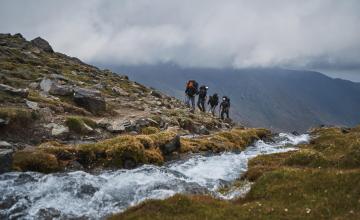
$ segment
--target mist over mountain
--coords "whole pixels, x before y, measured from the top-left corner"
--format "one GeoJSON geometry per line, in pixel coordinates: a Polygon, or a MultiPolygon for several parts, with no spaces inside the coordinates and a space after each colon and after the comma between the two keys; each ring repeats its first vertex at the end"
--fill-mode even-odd
{"type": "Polygon", "coordinates": [[[276,131],[305,131],[311,127],[323,124],[330,125],[354,126],[360,122],[360,84],[345,80],[331,78],[319,72],[307,71],[300,71],[270,68],[260,69],[225,69],[203,68],[182,68],[173,64],[160,65],[126,66],[110,67],[115,71],[126,74],[132,79],[182,99],[184,98],[184,88],[187,80],[194,79],[198,81],[200,85],[204,84],[209,86],[209,94],[216,93],[229,96],[232,104],[231,117],[235,120],[247,126],[261,126],[270,128],[276,131]]]}

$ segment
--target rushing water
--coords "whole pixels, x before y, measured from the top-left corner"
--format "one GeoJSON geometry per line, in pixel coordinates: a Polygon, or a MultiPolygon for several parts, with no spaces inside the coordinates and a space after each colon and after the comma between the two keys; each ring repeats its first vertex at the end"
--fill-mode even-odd
{"type": "Polygon", "coordinates": [[[250,182],[239,189],[231,190],[225,195],[217,191],[220,187],[226,186],[238,178],[246,171],[248,159],[258,155],[295,150],[294,145],[309,141],[309,135],[296,136],[288,134],[280,134],[273,143],[266,143],[258,141],[241,153],[234,153],[228,152],[220,154],[207,156],[201,155],[194,155],[184,160],[173,162],[161,167],[150,165],[145,165],[132,170],[103,171],[99,174],[92,174],[80,171],[76,172],[50,174],[46,175],[33,172],[22,173],[14,172],[0,175],[0,219],[47,219],[51,218],[62,219],[101,219],[112,213],[121,211],[146,199],[163,199],[178,193],[206,193],[224,199],[230,199],[244,195],[250,188],[250,182]]]}

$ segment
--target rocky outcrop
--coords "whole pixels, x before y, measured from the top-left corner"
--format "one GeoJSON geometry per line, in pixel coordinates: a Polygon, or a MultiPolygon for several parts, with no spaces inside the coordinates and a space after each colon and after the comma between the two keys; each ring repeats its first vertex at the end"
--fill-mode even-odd
{"type": "Polygon", "coordinates": [[[52,48],[48,42],[40,37],[38,37],[32,40],[31,41],[32,44],[42,50],[46,52],[52,53],[54,52],[52,48]]]}
{"type": "Polygon", "coordinates": [[[65,85],[61,85],[54,80],[49,78],[45,78],[41,81],[40,86],[40,87],[43,91],[52,95],[64,96],[68,96],[73,94],[73,89],[71,86],[65,85]]]}
{"type": "Polygon", "coordinates": [[[181,146],[180,140],[180,136],[178,135],[176,135],[174,139],[173,139],[167,143],[161,146],[160,147],[161,150],[164,155],[168,155],[174,152],[179,150],[181,146]]]}
{"type": "Polygon", "coordinates": [[[0,84],[0,91],[8,93],[12,95],[21,96],[19,97],[26,98],[29,94],[29,93],[28,89],[18,89],[4,84],[0,84]]]}
{"type": "Polygon", "coordinates": [[[0,174],[6,172],[10,171],[12,167],[12,158],[13,150],[11,149],[1,149],[0,147],[0,174]]]}
{"type": "Polygon", "coordinates": [[[85,89],[81,88],[78,88],[74,89],[74,102],[79,106],[84,108],[90,112],[94,114],[99,114],[106,111],[106,104],[105,100],[101,95],[101,93],[97,90],[85,89]]]}

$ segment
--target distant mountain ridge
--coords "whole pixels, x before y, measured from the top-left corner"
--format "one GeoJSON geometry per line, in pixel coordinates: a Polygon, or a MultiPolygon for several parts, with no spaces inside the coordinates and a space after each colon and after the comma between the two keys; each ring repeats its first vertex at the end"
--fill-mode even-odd
{"type": "Polygon", "coordinates": [[[189,68],[184,68],[174,65],[168,64],[164,65],[130,66],[111,67],[118,72],[125,73],[133,80],[159,89],[183,100],[184,86],[187,80],[194,79],[200,83],[208,85],[210,94],[215,92],[231,97],[232,107],[232,118],[248,126],[260,126],[270,128],[276,131],[305,131],[311,127],[323,124],[332,125],[354,126],[360,122],[360,84],[345,80],[331,78],[319,72],[278,69],[243,69],[239,70],[233,69],[189,68]]]}

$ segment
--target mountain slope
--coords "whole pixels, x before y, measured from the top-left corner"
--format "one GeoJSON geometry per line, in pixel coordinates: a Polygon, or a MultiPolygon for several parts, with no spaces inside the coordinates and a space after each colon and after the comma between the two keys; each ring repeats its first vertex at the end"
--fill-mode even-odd
{"type": "Polygon", "coordinates": [[[244,69],[240,70],[228,69],[184,68],[173,65],[160,65],[156,66],[134,66],[112,67],[119,72],[126,72],[131,79],[160,89],[179,98],[183,98],[184,84],[189,79],[194,79],[210,87],[210,94],[216,92],[222,95],[226,94],[232,98],[232,117],[245,125],[269,127],[276,131],[304,131],[313,126],[324,124],[354,126],[360,122],[360,84],[340,79],[332,79],[318,72],[277,69],[244,69]]]}

